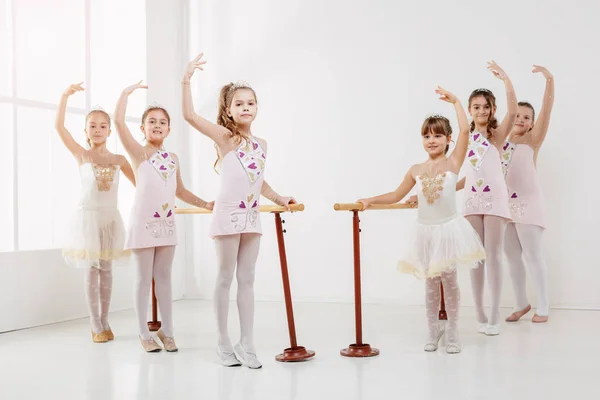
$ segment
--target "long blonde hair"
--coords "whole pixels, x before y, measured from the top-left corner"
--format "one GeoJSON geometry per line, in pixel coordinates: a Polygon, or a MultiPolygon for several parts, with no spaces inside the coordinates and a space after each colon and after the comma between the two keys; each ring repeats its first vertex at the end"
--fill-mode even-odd
{"type": "MultiPolygon", "coordinates": [[[[257,101],[256,93],[249,85],[243,82],[239,82],[235,83],[230,83],[222,87],[219,98],[219,105],[217,119],[217,124],[224,127],[230,131],[234,139],[236,144],[239,144],[244,137],[239,131],[235,122],[232,117],[229,116],[227,111],[230,107],[235,93],[239,90],[250,90],[255,98],[255,101],[257,101]]],[[[218,174],[217,168],[221,161],[221,156],[219,153],[217,144],[215,142],[215,147],[217,154],[217,158],[213,166],[213,167],[218,174]]]]}

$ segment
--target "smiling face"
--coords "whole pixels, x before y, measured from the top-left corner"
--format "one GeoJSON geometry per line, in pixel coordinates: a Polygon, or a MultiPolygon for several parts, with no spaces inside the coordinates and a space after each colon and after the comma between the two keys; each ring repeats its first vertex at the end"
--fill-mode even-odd
{"type": "Polygon", "coordinates": [[[250,125],[256,117],[257,111],[257,103],[255,94],[251,89],[243,88],[235,90],[228,108],[228,116],[232,118],[237,126],[250,125]]]}
{"type": "Polygon", "coordinates": [[[528,132],[533,128],[534,124],[534,119],[535,115],[533,107],[531,104],[524,102],[519,103],[518,111],[515,123],[511,132],[515,135],[523,135],[528,132]]]}
{"type": "Polygon", "coordinates": [[[87,137],[87,141],[90,147],[97,146],[105,144],[107,139],[110,135],[111,132],[110,127],[110,118],[106,112],[102,111],[91,111],[86,117],[86,125],[85,132],[87,137]]]}
{"type": "Polygon", "coordinates": [[[149,108],[142,117],[142,122],[141,129],[145,136],[147,142],[160,147],[165,139],[170,133],[170,115],[162,108],[149,108]]]}
{"type": "Polygon", "coordinates": [[[452,130],[449,122],[450,121],[443,117],[430,117],[425,120],[422,127],[422,133],[423,147],[432,159],[445,155],[449,148],[449,144],[451,137],[452,130]]]}
{"type": "Polygon", "coordinates": [[[495,103],[491,97],[483,95],[478,95],[471,98],[469,102],[469,112],[474,122],[478,125],[484,125],[488,124],[488,123],[495,113],[496,109],[495,103]]]}

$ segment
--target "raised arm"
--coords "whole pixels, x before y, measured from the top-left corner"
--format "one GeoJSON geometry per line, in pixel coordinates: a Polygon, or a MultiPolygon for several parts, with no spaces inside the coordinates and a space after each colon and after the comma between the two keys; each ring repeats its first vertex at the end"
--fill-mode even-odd
{"type": "Polygon", "coordinates": [[[511,81],[507,74],[500,67],[500,66],[493,61],[488,62],[488,69],[499,79],[503,80],[506,89],[507,105],[507,112],[504,118],[500,124],[496,129],[495,133],[496,137],[496,145],[501,146],[503,145],[514,125],[518,111],[518,103],[515,91],[511,81]]]}
{"type": "Polygon", "coordinates": [[[123,156],[120,156],[120,167],[121,171],[126,178],[131,182],[134,187],[136,186],[135,175],[131,166],[127,159],[123,156]]]}
{"type": "Polygon", "coordinates": [[[203,70],[203,66],[207,62],[202,60],[203,52],[193,60],[188,63],[182,82],[182,99],[183,117],[191,126],[201,133],[207,136],[215,142],[220,147],[227,151],[224,147],[228,144],[231,137],[231,133],[227,128],[213,123],[195,113],[193,105],[193,101],[191,92],[190,81],[196,69],[203,70]]]}
{"type": "Polygon", "coordinates": [[[185,186],[181,177],[181,173],[179,160],[177,156],[173,154],[173,158],[174,157],[177,164],[176,178],[177,180],[176,197],[188,204],[191,205],[209,210],[212,210],[214,206],[214,202],[207,202],[193,194],[192,192],[185,188],[185,186]]]}
{"type": "Polygon", "coordinates": [[[73,155],[74,157],[79,158],[87,151],[75,140],[65,126],[65,116],[68,98],[74,93],[85,90],[82,86],[83,82],[70,85],[62,95],[56,114],[55,127],[62,141],[67,148],[73,155]]]}
{"type": "Polygon", "coordinates": [[[536,147],[540,147],[545,139],[548,129],[552,110],[554,102],[554,80],[553,76],[545,67],[534,65],[533,73],[537,73],[541,72],[546,80],[546,84],[545,89],[542,107],[537,120],[531,132],[533,144],[536,147]]]}
{"type": "Polygon", "coordinates": [[[459,132],[455,148],[449,158],[449,160],[454,169],[453,172],[458,173],[464,161],[466,154],[468,145],[469,133],[469,123],[463,106],[455,95],[438,86],[436,93],[440,95],[440,99],[449,103],[453,104],[456,112],[459,126],[459,132]]]}
{"type": "Polygon", "coordinates": [[[416,182],[412,175],[411,170],[409,170],[405,176],[402,182],[399,186],[395,191],[384,194],[377,196],[365,199],[360,199],[356,202],[363,203],[363,210],[367,208],[370,204],[393,204],[398,202],[402,200],[412,189],[415,186],[416,182]]]}
{"type": "Polygon", "coordinates": [[[116,129],[121,142],[123,146],[135,164],[143,159],[145,153],[143,148],[132,135],[126,124],[125,119],[128,97],[132,93],[137,89],[147,89],[147,85],[141,85],[141,81],[124,89],[118,101],[114,116],[116,129]]]}

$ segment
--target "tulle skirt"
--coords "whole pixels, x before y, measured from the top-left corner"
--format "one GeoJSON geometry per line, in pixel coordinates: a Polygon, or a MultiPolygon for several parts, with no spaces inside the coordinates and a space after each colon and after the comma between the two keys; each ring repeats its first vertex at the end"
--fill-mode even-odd
{"type": "Polygon", "coordinates": [[[399,272],[410,274],[422,279],[440,276],[442,272],[455,270],[457,267],[476,268],[479,262],[486,259],[485,251],[478,234],[463,216],[458,215],[448,221],[438,224],[425,224],[417,222],[414,233],[410,239],[405,257],[398,264],[399,272]]]}
{"type": "Polygon", "coordinates": [[[81,209],[76,212],[72,218],[63,248],[63,256],[70,265],[79,268],[85,268],[94,267],[102,269],[106,261],[122,260],[129,256],[130,251],[124,250],[125,234],[124,224],[118,209],[103,209],[99,210],[81,209]]]}

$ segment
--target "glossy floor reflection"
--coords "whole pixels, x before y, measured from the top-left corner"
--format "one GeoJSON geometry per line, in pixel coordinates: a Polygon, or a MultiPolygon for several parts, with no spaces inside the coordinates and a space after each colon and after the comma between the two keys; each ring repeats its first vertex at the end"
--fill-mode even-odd
{"type": "MultiPolygon", "coordinates": [[[[354,334],[353,308],[351,304],[302,303],[295,306],[299,344],[318,352],[314,360],[297,364],[280,364],[273,358],[289,345],[283,303],[257,303],[255,331],[258,355],[264,366],[261,370],[220,367],[214,351],[216,336],[211,303],[204,301],[180,301],[175,303],[175,338],[180,349],[178,353],[145,354],[137,339],[133,310],[110,314],[116,341],[105,344],[93,344],[86,319],[14,332],[0,334],[0,400],[27,399],[125,400],[176,399],[260,400],[267,399],[446,399],[531,399],[600,398],[600,388],[596,382],[598,375],[600,312],[553,310],[549,324],[535,325],[530,322],[532,313],[516,324],[503,324],[499,337],[488,337],[476,333],[472,308],[464,308],[460,325],[463,353],[449,356],[442,350],[431,354],[423,352],[425,321],[424,308],[387,305],[368,305],[364,307],[364,340],[381,349],[381,355],[371,359],[347,359],[339,356],[339,350],[352,342],[354,334]]],[[[238,338],[237,313],[232,302],[230,329],[234,343],[238,338]]]]}

